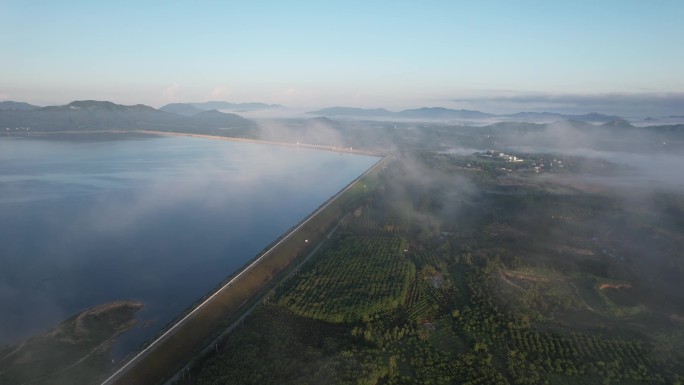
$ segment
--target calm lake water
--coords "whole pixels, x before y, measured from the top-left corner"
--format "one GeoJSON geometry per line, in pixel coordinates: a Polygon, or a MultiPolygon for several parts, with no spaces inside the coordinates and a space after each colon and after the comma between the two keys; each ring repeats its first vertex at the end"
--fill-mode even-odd
{"type": "Polygon", "coordinates": [[[30,336],[52,328],[68,317],[92,306],[116,300],[140,300],[146,307],[137,314],[139,320],[150,325],[127,333],[118,341],[115,356],[122,356],[134,349],[295,224],[375,163],[379,158],[246,143],[179,137],[99,137],[87,135],[79,140],[0,138],[0,345],[17,343],[30,336]]]}

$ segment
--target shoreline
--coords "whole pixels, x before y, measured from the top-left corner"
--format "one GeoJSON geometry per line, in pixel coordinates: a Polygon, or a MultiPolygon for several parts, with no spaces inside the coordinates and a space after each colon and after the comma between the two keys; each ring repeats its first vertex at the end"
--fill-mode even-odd
{"type": "Polygon", "coordinates": [[[55,135],[110,134],[136,134],[156,136],[175,136],[227,141],[258,144],[315,150],[381,157],[385,157],[387,154],[372,151],[363,149],[355,149],[351,147],[343,147],[327,145],[273,141],[260,139],[233,137],[185,132],[158,131],[150,130],[120,130],[112,129],[110,130],[86,131],[41,131],[25,132],[3,135],[6,137],[35,137],[55,135]]]}
{"type": "MultiPolygon", "coordinates": [[[[141,349],[130,354],[131,358],[125,361],[123,365],[101,382],[102,385],[122,383],[129,384],[146,383],[150,380],[160,380],[174,375],[178,366],[183,365],[194,356],[195,351],[202,349],[207,340],[213,340],[212,335],[218,331],[222,332],[225,319],[239,315],[244,305],[252,299],[295,259],[310,246],[319,242],[328,232],[330,225],[336,223],[343,211],[344,202],[341,198],[360,181],[383,164],[387,157],[383,156],[362,174],[353,180],[337,193],[327,200],[301,221],[294,225],[249,261],[245,265],[219,284],[217,289],[210,291],[205,297],[198,299],[199,304],[193,306],[178,316],[179,320],[171,323],[141,349]],[[159,362],[148,363],[160,378],[150,379],[155,376],[141,368],[147,361],[174,361],[159,368],[159,362]],[[180,351],[183,358],[169,356],[168,351],[180,351]],[[196,335],[208,330],[203,336],[196,335]],[[176,346],[162,349],[165,345],[176,346]],[[153,357],[164,354],[168,357],[153,357]],[[309,244],[309,239],[316,240],[309,244]]],[[[220,139],[229,140],[236,139],[192,134],[188,135],[171,133],[171,136],[188,136],[209,139],[220,139]]],[[[270,144],[274,142],[247,140],[236,141],[270,144]]],[[[149,130],[137,133],[153,134],[149,130]]],[[[297,145],[287,144],[293,148],[297,145]]]]}
{"type": "MultiPolygon", "coordinates": [[[[386,157],[373,153],[357,150],[330,147],[320,148],[307,145],[242,138],[234,138],[210,135],[140,130],[104,130],[100,131],[63,131],[23,133],[15,135],[1,135],[11,141],[12,139],[65,140],[73,139],[87,142],[105,140],[124,140],[138,137],[181,136],[205,139],[272,145],[294,148],[315,149],[325,151],[344,152],[354,155],[376,156],[365,171],[346,185],[339,191],[323,202],[304,218],[289,228],[228,277],[218,282],[215,287],[199,298],[170,322],[121,361],[124,366],[129,365],[142,351],[155,351],[157,341],[164,338],[169,338],[178,331],[191,328],[179,324],[187,319],[189,324],[196,324],[192,318],[204,317],[197,314],[202,312],[201,308],[205,303],[225,300],[213,297],[223,297],[222,291],[235,282],[238,287],[236,296],[242,296],[244,291],[254,289],[253,282],[246,282],[242,288],[243,281],[254,281],[256,276],[263,279],[255,290],[236,306],[234,311],[224,318],[237,317],[261,291],[265,287],[281,272],[287,270],[288,264],[310,250],[317,242],[317,231],[329,231],[327,220],[331,218],[339,218],[341,212],[360,195],[353,194],[340,202],[340,198],[351,189],[358,192],[354,187],[363,178],[382,164],[386,157]],[[290,245],[297,242],[304,243],[304,238],[298,239],[302,234],[312,241],[306,247],[290,245]],[[269,254],[284,254],[273,257],[269,254]],[[265,271],[273,266],[273,271],[265,271]],[[296,252],[293,258],[292,249],[296,252]],[[260,263],[267,266],[261,268],[260,263]]],[[[110,367],[95,379],[102,379],[114,370],[110,367]]],[[[196,333],[191,331],[190,334],[201,334],[202,330],[196,333]]],[[[212,331],[226,330],[221,327],[212,331]]],[[[192,350],[181,350],[186,353],[192,350]]]]}

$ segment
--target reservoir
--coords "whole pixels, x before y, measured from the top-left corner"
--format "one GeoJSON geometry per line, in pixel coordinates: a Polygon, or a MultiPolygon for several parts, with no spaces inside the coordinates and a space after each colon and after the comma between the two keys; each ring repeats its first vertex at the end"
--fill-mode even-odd
{"type": "Polygon", "coordinates": [[[67,318],[93,306],[119,300],[134,300],[144,303],[144,308],[135,314],[140,326],[123,334],[115,345],[114,356],[118,359],[135,349],[290,228],[378,161],[376,157],[259,144],[184,137],[171,137],[87,134],[68,137],[20,138],[0,137],[0,346],[17,344],[29,337],[48,330],[67,318]]]}

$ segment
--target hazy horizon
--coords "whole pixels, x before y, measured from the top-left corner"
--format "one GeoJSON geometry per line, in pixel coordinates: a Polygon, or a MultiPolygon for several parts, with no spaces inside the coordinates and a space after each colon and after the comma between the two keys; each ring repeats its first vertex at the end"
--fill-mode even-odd
{"type": "MultiPolygon", "coordinates": [[[[291,107],[278,104],[269,104],[256,100],[242,101],[234,100],[179,101],[156,106],[148,105],[141,103],[120,103],[110,100],[98,100],[85,98],[47,105],[33,105],[39,108],[44,107],[67,106],[75,102],[112,102],[116,104],[126,106],[143,105],[158,109],[174,104],[180,104],[193,105],[205,103],[220,103],[224,102],[237,105],[233,108],[217,109],[222,112],[237,114],[248,119],[271,119],[312,117],[320,110],[342,108],[365,110],[384,109],[390,114],[394,114],[404,111],[423,109],[437,109],[441,108],[453,111],[459,110],[474,111],[496,115],[492,118],[475,118],[462,120],[464,122],[469,121],[474,124],[493,123],[510,119],[514,121],[526,121],[525,119],[515,118],[515,114],[539,113],[558,114],[570,116],[581,116],[595,114],[610,116],[614,115],[633,123],[642,125],[646,123],[655,122],[662,124],[679,124],[684,115],[678,110],[673,110],[669,114],[665,112],[650,114],[632,110],[628,110],[626,106],[617,109],[609,108],[604,108],[600,105],[574,108],[544,108],[540,104],[539,108],[517,109],[512,108],[492,110],[478,107],[477,105],[466,108],[458,107],[444,107],[444,104],[422,105],[414,105],[401,108],[389,108],[385,106],[375,106],[371,107],[348,105],[330,105],[311,107],[291,107]],[[240,104],[257,104],[262,103],[264,107],[241,109],[240,104]]],[[[422,119],[403,118],[387,114],[386,118],[382,116],[363,118],[370,120],[409,121],[422,119]]],[[[340,113],[329,115],[324,113],[319,116],[341,117],[354,118],[354,115],[347,115],[340,113]]],[[[553,118],[547,118],[539,117],[537,122],[553,122],[553,118]]],[[[26,102],[23,100],[0,100],[0,103],[5,102],[26,102]]],[[[607,104],[618,105],[614,100],[607,104]]],[[[198,111],[207,111],[210,109],[202,108],[198,111]]],[[[451,120],[449,119],[436,119],[440,120],[451,120]]]]}
{"type": "Polygon", "coordinates": [[[6,1],[0,13],[0,38],[4,51],[0,83],[0,100],[22,101],[38,105],[62,105],[74,100],[107,100],[126,105],[142,103],[156,108],[172,102],[200,102],[214,100],[281,104],[298,110],[340,106],[397,110],[427,106],[477,110],[498,114],[526,111],[581,114],[593,111],[608,114],[650,116],[681,115],[684,104],[684,54],[678,45],[684,35],[684,2],[670,1],[654,3],[617,1],[566,3],[531,1],[462,3],[437,1],[428,3],[398,2],[357,3],[273,2],[227,3],[209,2],[199,5],[160,2],[132,3],[67,3],[6,1]]]}

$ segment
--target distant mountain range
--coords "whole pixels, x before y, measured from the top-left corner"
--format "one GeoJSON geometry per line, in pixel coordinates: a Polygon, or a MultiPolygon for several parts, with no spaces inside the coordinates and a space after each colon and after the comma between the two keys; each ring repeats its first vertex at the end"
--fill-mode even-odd
{"type": "Polygon", "coordinates": [[[233,103],[222,101],[207,101],[209,102],[197,103],[174,103],[168,104],[160,108],[160,110],[186,116],[192,116],[202,111],[215,110],[244,111],[252,111],[268,109],[282,108],[284,106],[277,104],[267,104],[258,102],[242,103],[233,103]]]}
{"type": "Polygon", "coordinates": [[[382,108],[374,109],[369,109],[346,107],[331,107],[309,112],[307,114],[333,117],[336,116],[370,118],[391,118],[414,119],[442,120],[449,119],[483,119],[496,117],[496,115],[484,113],[479,111],[465,110],[456,110],[438,107],[426,107],[415,109],[409,109],[398,112],[390,111],[382,108]]]}
{"type": "MultiPolygon", "coordinates": [[[[203,108],[233,106],[251,106],[255,108],[276,108],[280,106],[260,103],[249,103],[237,104],[225,102],[185,103],[169,104],[160,109],[140,104],[127,106],[105,101],[86,100],[73,102],[62,106],[39,107],[19,102],[0,102],[0,132],[23,131],[91,131],[115,129],[124,130],[149,130],[202,133],[233,136],[257,136],[257,123],[235,114],[222,112],[215,109],[204,110],[203,108]]],[[[591,131],[599,129],[603,132],[636,129],[631,123],[619,117],[595,113],[580,115],[571,115],[543,112],[525,112],[508,115],[496,115],[470,110],[458,110],[443,108],[427,108],[411,109],[395,112],[384,109],[367,109],[344,107],[332,107],[308,113],[317,116],[313,121],[336,127],[344,121],[333,121],[328,118],[337,116],[384,120],[397,122],[401,120],[446,121],[460,119],[474,123],[471,127],[484,132],[488,130],[502,130],[510,132],[518,130],[526,131],[538,129],[552,122],[563,121],[566,126],[591,131]]],[[[656,132],[681,132],[683,125],[664,125],[641,127],[656,132]]]]}
{"type": "Polygon", "coordinates": [[[479,111],[467,110],[464,109],[456,110],[438,107],[427,108],[427,107],[416,109],[409,109],[400,111],[395,115],[401,118],[416,119],[433,119],[437,120],[460,119],[486,119],[496,117],[496,115],[485,113],[479,111]]]}
{"type": "Polygon", "coordinates": [[[634,128],[634,126],[628,122],[622,119],[616,119],[609,122],[607,122],[601,125],[602,127],[621,128],[634,128]]]}
{"type": "Polygon", "coordinates": [[[185,116],[191,116],[199,113],[205,110],[203,110],[193,106],[192,104],[182,103],[171,103],[173,104],[168,104],[158,109],[159,110],[180,115],[185,116]]]}
{"type": "Polygon", "coordinates": [[[32,105],[24,102],[4,101],[0,101],[0,111],[11,110],[29,110],[37,108],[39,108],[39,106],[32,105]]]}
{"type": "Polygon", "coordinates": [[[338,116],[361,117],[389,117],[396,113],[382,108],[374,109],[370,109],[347,107],[329,107],[331,108],[326,108],[315,111],[308,112],[306,113],[311,115],[330,116],[338,116]]]}
{"type": "Polygon", "coordinates": [[[587,122],[605,123],[620,120],[624,121],[621,117],[614,115],[606,115],[598,113],[592,113],[577,115],[543,112],[540,113],[536,112],[520,112],[520,113],[504,115],[498,115],[499,118],[508,118],[518,120],[543,121],[554,120],[571,120],[587,122]]]}
{"type": "Polygon", "coordinates": [[[63,106],[53,106],[22,110],[16,109],[0,111],[0,131],[9,131],[21,128],[37,131],[94,130],[116,129],[131,130],[137,129],[175,131],[240,129],[254,128],[254,123],[236,114],[224,113],[215,110],[209,111],[203,111],[192,116],[180,116],[176,114],[158,110],[141,104],[129,106],[121,105],[106,101],[87,101],[75,101],[63,106]]]}
{"type": "Polygon", "coordinates": [[[376,109],[369,109],[345,107],[331,107],[309,112],[306,114],[333,117],[378,118],[395,118],[419,120],[454,120],[458,119],[469,120],[500,119],[508,119],[518,121],[528,121],[532,122],[560,120],[573,120],[586,122],[605,123],[623,119],[618,116],[613,116],[596,113],[592,113],[580,115],[573,115],[545,112],[522,112],[514,114],[498,115],[486,113],[480,111],[460,109],[459,110],[437,107],[401,110],[403,111],[393,112],[382,108],[376,109]]]}

